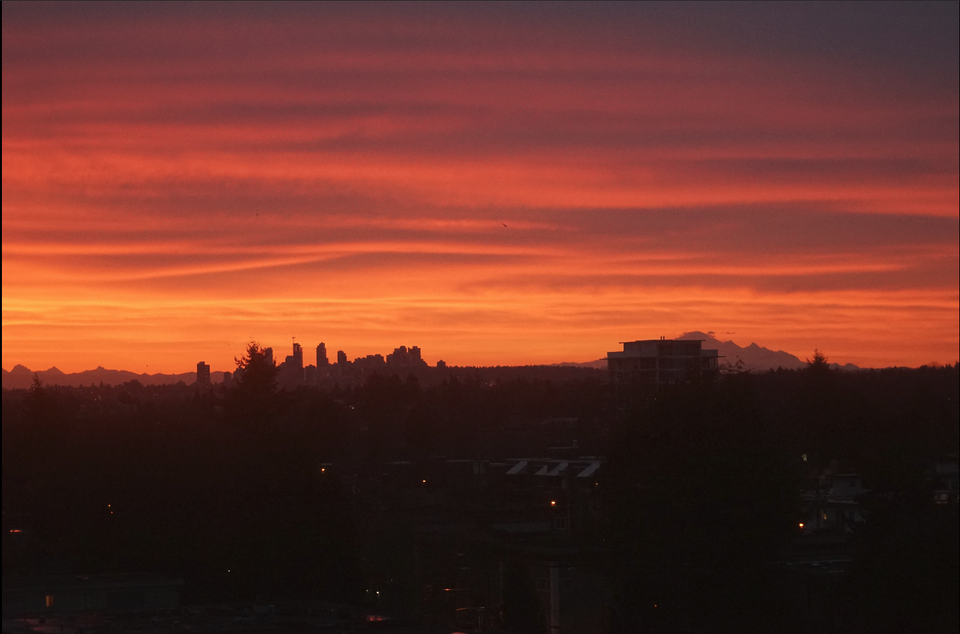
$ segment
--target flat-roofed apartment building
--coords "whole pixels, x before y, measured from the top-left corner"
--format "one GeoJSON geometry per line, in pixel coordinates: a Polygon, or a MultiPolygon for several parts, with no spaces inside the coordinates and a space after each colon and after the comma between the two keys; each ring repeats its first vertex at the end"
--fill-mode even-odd
{"type": "Polygon", "coordinates": [[[608,368],[614,385],[637,385],[660,386],[706,378],[714,378],[719,372],[719,356],[717,350],[704,350],[702,346],[703,340],[667,340],[662,338],[658,340],[644,340],[629,342],[620,342],[624,347],[623,351],[609,352],[607,356],[608,368]]]}

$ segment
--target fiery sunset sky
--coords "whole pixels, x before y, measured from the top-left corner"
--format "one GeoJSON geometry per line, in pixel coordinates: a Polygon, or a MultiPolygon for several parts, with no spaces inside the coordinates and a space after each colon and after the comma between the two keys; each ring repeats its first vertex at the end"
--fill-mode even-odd
{"type": "Polygon", "coordinates": [[[267,5],[195,4],[3,5],[3,365],[79,372],[99,365],[142,372],[184,372],[201,360],[227,371],[251,338],[288,355],[292,336],[311,354],[318,341],[353,357],[419,344],[427,361],[461,365],[546,363],[597,360],[621,341],[675,336],[692,329],[809,357],[819,347],[833,361],[876,367],[957,361],[960,346],[960,67],[957,2],[934,5],[550,5],[267,5]]]}

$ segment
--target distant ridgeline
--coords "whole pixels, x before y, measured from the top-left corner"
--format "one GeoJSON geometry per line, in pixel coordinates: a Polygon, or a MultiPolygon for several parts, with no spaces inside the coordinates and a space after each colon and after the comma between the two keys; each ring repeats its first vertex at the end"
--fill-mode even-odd
{"type": "MultiPolygon", "coordinates": [[[[35,372],[18,363],[11,371],[2,370],[2,387],[6,389],[19,389],[31,387],[35,374],[43,384],[75,387],[94,384],[118,385],[135,380],[144,385],[154,385],[175,384],[182,381],[188,385],[196,381],[196,371],[173,374],[138,374],[130,371],[106,369],[102,367],[77,373],[65,373],[54,367],[47,370],[35,372]]],[[[211,381],[222,382],[223,372],[211,372],[211,381]]]]}
{"type": "MultiPolygon", "coordinates": [[[[721,342],[710,334],[698,331],[694,331],[682,334],[678,339],[683,340],[703,340],[702,348],[706,350],[718,350],[722,367],[724,365],[734,366],[741,360],[741,370],[761,371],[774,370],[780,368],[787,370],[805,368],[807,363],[794,355],[784,351],[774,351],[753,343],[746,347],[742,347],[731,341],[721,342]]],[[[860,370],[858,366],[851,364],[842,365],[833,363],[829,365],[834,369],[849,370],[860,370]]]]}

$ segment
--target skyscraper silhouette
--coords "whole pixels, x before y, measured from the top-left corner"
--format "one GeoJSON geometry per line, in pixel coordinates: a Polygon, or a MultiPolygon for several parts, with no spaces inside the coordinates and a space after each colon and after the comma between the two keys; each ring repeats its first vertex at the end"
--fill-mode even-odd
{"type": "Polygon", "coordinates": [[[329,364],[326,351],[325,342],[320,342],[316,349],[316,365],[318,369],[329,364]]]}

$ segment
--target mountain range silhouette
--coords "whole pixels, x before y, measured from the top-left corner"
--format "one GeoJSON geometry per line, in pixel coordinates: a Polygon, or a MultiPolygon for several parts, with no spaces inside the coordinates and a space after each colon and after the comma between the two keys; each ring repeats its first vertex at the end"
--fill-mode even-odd
{"type": "MultiPolygon", "coordinates": [[[[54,366],[47,370],[35,371],[17,363],[12,370],[2,369],[2,388],[9,389],[28,388],[32,385],[35,374],[44,385],[57,385],[75,387],[83,385],[117,385],[135,380],[144,385],[154,385],[175,384],[182,381],[188,385],[196,381],[196,371],[172,374],[150,374],[144,373],[138,374],[130,371],[109,369],[99,366],[95,369],[74,373],[65,373],[54,366]]],[[[211,372],[211,381],[216,383],[223,381],[223,371],[211,372]]]]}

